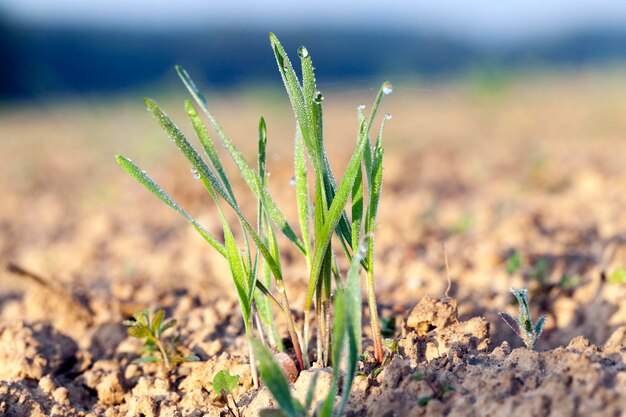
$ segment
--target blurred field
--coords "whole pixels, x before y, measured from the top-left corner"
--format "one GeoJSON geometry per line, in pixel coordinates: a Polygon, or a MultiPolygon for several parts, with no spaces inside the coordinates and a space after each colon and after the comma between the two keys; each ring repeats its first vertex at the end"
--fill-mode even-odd
{"type": "MultiPolygon", "coordinates": [[[[551,315],[545,340],[546,346],[559,346],[579,333],[601,344],[615,326],[626,323],[625,287],[601,282],[601,274],[626,265],[626,165],[626,80],[611,72],[517,77],[494,85],[476,80],[444,84],[398,84],[382,108],[393,115],[386,132],[385,179],[378,234],[378,290],[382,304],[401,306],[413,304],[426,293],[440,295],[446,284],[441,244],[445,242],[450,258],[454,292],[463,314],[484,314],[498,329],[501,325],[495,314],[509,303],[508,286],[536,285],[520,275],[508,276],[504,261],[514,251],[521,252],[530,264],[545,257],[550,283],[565,275],[582,277],[570,294],[550,292],[537,307],[551,315]]],[[[2,107],[0,111],[0,260],[11,261],[69,287],[80,286],[119,297],[118,284],[143,285],[160,289],[185,286],[209,300],[220,295],[223,287],[232,295],[227,267],[180,217],[150,195],[115,165],[114,154],[125,154],[153,175],[179,202],[218,236],[219,230],[210,199],[192,177],[188,165],[144,109],[139,96],[132,99],[74,100],[2,107]]],[[[294,124],[286,97],[280,91],[213,96],[211,106],[227,132],[253,161],[259,116],[263,115],[268,123],[271,185],[278,201],[293,216],[294,197],[290,185],[294,124]]],[[[356,108],[359,103],[370,105],[376,90],[349,90],[326,88],[324,100],[326,144],[339,177],[357,132],[356,108]]],[[[5,272],[0,272],[0,318],[17,315],[15,307],[28,285],[5,272]]],[[[154,97],[191,136],[179,94],[154,97]]],[[[294,264],[288,271],[289,286],[300,286],[306,271],[294,264]]],[[[137,303],[154,304],[152,291],[131,292],[137,303]]],[[[18,309],[26,320],[47,313],[18,309]]],[[[301,308],[301,297],[295,296],[294,307],[301,308]]],[[[499,342],[502,332],[493,332],[499,342]]]]}

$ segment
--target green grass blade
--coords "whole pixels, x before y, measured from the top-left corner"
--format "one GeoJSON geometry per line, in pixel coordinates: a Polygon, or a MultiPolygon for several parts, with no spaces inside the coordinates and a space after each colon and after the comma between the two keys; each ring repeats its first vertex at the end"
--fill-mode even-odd
{"type": "MultiPolygon", "coordinates": [[[[299,127],[302,132],[303,138],[306,145],[313,158],[316,158],[317,153],[315,149],[313,135],[311,131],[311,122],[307,114],[304,94],[292,65],[284,49],[275,35],[272,33],[269,34],[270,41],[282,79],[289,97],[292,107],[295,116],[299,127]]],[[[320,162],[315,159],[314,162],[318,167],[320,162]]]]}
{"type": "Polygon", "coordinates": [[[276,279],[283,279],[279,266],[267,247],[242,213],[235,202],[230,198],[215,175],[201,157],[197,151],[189,142],[183,133],[159,107],[153,100],[145,99],[146,105],[177,146],[200,175],[200,179],[207,190],[214,199],[217,198],[216,193],[220,195],[232,208],[244,229],[253,240],[268,263],[276,279]]]}
{"type": "Polygon", "coordinates": [[[258,134],[259,137],[258,142],[258,175],[261,181],[261,184],[264,188],[266,185],[266,166],[267,154],[266,150],[267,146],[267,129],[265,121],[262,116],[259,121],[258,134]]]}
{"type": "Polygon", "coordinates": [[[342,288],[337,288],[334,297],[334,313],[333,336],[332,358],[333,368],[333,380],[330,388],[322,406],[321,416],[333,416],[333,410],[338,387],[338,382],[341,375],[341,362],[346,334],[346,325],[345,290],[342,288]]]}
{"type": "Polygon", "coordinates": [[[255,355],[259,363],[259,372],[261,377],[279,406],[282,412],[289,417],[300,417],[294,400],[291,394],[287,380],[281,368],[274,359],[272,353],[257,340],[253,340],[252,343],[255,355]]]}
{"type": "MultiPolygon", "coordinates": [[[[348,221],[347,214],[343,210],[338,225],[337,232],[342,246],[346,255],[350,258],[348,247],[352,243],[350,222],[348,221]]],[[[336,180],[335,179],[328,159],[324,156],[324,183],[325,191],[328,201],[333,201],[337,190],[336,180]]]]}
{"type": "MultiPolygon", "coordinates": [[[[352,190],[351,200],[352,204],[351,212],[352,232],[352,248],[358,248],[360,243],[364,207],[363,182],[362,170],[359,168],[352,190]]],[[[367,147],[363,152],[368,152],[367,147]]]]}
{"type": "MultiPolygon", "coordinates": [[[[364,151],[364,156],[365,170],[367,174],[371,171],[372,155],[371,144],[368,137],[368,145],[364,151]]],[[[359,126],[366,120],[364,113],[365,106],[366,105],[362,104],[357,107],[357,118],[359,126]]],[[[369,183],[369,177],[368,180],[369,183]]]]}
{"type": "Polygon", "coordinates": [[[202,121],[193,105],[189,100],[185,100],[185,108],[189,119],[212,165],[216,171],[225,189],[233,201],[236,201],[234,194],[227,176],[222,164],[219,156],[203,122],[202,121]]]}
{"type": "Polygon", "coordinates": [[[296,133],[294,155],[295,153],[295,181],[297,204],[301,232],[307,260],[307,264],[310,270],[311,256],[311,248],[309,222],[310,222],[309,197],[306,164],[306,156],[302,137],[299,131],[296,133]]]}
{"type": "MultiPolygon", "coordinates": [[[[337,192],[332,202],[319,234],[316,234],[316,246],[313,260],[305,310],[310,309],[314,291],[320,274],[323,258],[333,233],[343,214],[346,203],[351,193],[358,171],[361,167],[361,161],[365,144],[364,135],[360,133],[355,152],[352,156],[345,171],[342,179],[337,189],[337,192]]],[[[361,125],[361,133],[365,126],[361,125]]]]}
{"type": "Polygon", "coordinates": [[[209,234],[207,230],[194,219],[171,197],[147,174],[136,165],[129,159],[122,156],[118,155],[116,159],[121,168],[131,175],[136,180],[168,206],[183,216],[206,241],[223,256],[226,256],[226,249],[222,244],[209,234]]]}
{"type": "Polygon", "coordinates": [[[361,351],[362,319],[362,297],[360,281],[360,263],[363,255],[358,249],[356,254],[353,258],[347,276],[345,292],[345,311],[347,352],[343,352],[346,356],[345,361],[345,368],[343,377],[342,398],[341,403],[338,409],[335,413],[336,416],[341,416],[345,407],[348,402],[350,393],[357,369],[359,352],[361,351]]]}
{"type": "Polygon", "coordinates": [[[222,144],[232,158],[242,177],[255,196],[262,200],[272,220],[280,229],[283,233],[303,254],[304,248],[301,242],[274,201],[265,187],[263,187],[258,174],[251,167],[229,137],[221,127],[216,118],[208,108],[206,99],[199,91],[185,70],[180,67],[176,67],[179,75],[187,88],[191,94],[207,116],[211,125],[216,132],[222,144]]]}
{"type": "Polygon", "coordinates": [[[369,134],[373,122],[376,116],[380,106],[384,97],[390,94],[393,90],[393,86],[389,81],[385,81],[381,86],[373,104],[371,112],[370,117],[367,123],[366,132],[369,134]]]}
{"type": "MultiPolygon", "coordinates": [[[[370,194],[370,198],[366,223],[366,233],[373,233],[375,228],[376,219],[382,188],[383,165],[382,163],[384,150],[381,148],[376,148],[375,153],[372,170],[372,184],[370,194]]],[[[369,258],[369,263],[370,265],[373,261],[369,258]]],[[[374,240],[371,238],[370,242],[374,240]]]]}
{"type": "Polygon", "coordinates": [[[321,161],[324,153],[323,148],[322,113],[322,108],[321,103],[324,97],[320,92],[316,90],[314,70],[311,57],[305,47],[301,47],[298,52],[301,58],[302,70],[302,89],[307,117],[310,123],[310,130],[313,148],[309,150],[315,161],[321,161]]]}
{"type": "Polygon", "coordinates": [[[246,278],[246,275],[244,271],[244,266],[232,232],[222,210],[218,205],[219,216],[223,227],[227,252],[227,258],[232,276],[238,295],[241,306],[242,313],[247,327],[250,322],[251,306],[251,301],[249,291],[250,284],[246,278]]]}

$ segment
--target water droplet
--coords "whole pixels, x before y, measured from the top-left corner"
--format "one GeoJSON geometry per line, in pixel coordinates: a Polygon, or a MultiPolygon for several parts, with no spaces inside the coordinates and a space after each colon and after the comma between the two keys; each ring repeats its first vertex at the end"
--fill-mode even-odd
{"type": "Polygon", "coordinates": [[[276,286],[277,286],[277,290],[279,293],[283,293],[285,292],[284,283],[283,285],[282,281],[277,281],[276,286]]]}
{"type": "Polygon", "coordinates": [[[392,93],[393,91],[393,85],[388,81],[387,81],[383,83],[382,87],[382,91],[384,95],[388,95],[392,93]]]}
{"type": "Polygon", "coordinates": [[[192,166],[191,170],[190,170],[195,180],[196,179],[200,179],[201,177],[200,173],[194,168],[192,166]]]}
{"type": "Polygon", "coordinates": [[[309,56],[309,53],[306,47],[302,46],[300,46],[298,50],[298,53],[299,57],[304,59],[305,58],[309,56]]]}
{"type": "Polygon", "coordinates": [[[364,105],[366,104],[361,104],[359,105],[358,105],[357,109],[362,111],[363,110],[364,110],[366,106],[364,105]]]}
{"type": "Polygon", "coordinates": [[[316,91],[314,97],[314,99],[315,103],[319,104],[324,100],[324,96],[323,95],[320,91],[316,91]]]}
{"type": "Polygon", "coordinates": [[[292,186],[295,186],[296,184],[296,180],[293,176],[290,180],[289,184],[292,186]]]}
{"type": "Polygon", "coordinates": [[[385,120],[390,120],[392,118],[392,114],[388,113],[384,116],[385,120]]]}
{"type": "Polygon", "coordinates": [[[268,178],[272,175],[271,174],[270,172],[266,172],[265,176],[266,174],[266,178],[267,176],[268,178]]]}

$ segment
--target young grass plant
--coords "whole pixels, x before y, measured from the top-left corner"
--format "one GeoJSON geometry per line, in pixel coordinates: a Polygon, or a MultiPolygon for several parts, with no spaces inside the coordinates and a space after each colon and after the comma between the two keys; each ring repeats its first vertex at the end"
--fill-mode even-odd
{"type": "Polygon", "coordinates": [[[193,176],[201,182],[216,205],[223,231],[223,243],[214,237],[176,202],[147,174],[128,158],[117,156],[119,165],[163,202],[183,216],[213,248],[227,260],[239,300],[249,345],[253,381],[258,384],[254,356],[263,350],[253,348],[254,323],[262,343],[280,349],[280,338],[274,322],[272,306],[284,316],[300,369],[309,368],[308,348],[312,307],[315,306],[317,338],[317,361],[322,364],[339,365],[344,343],[348,343],[349,371],[353,375],[361,345],[360,289],[359,276],[361,268],[367,272],[366,285],[376,360],[382,362],[384,355],[374,289],[374,247],[377,210],[382,188],[383,129],[390,116],[385,116],[373,146],[370,137],[370,131],[383,97],[393,92],[390,82],[383,83],[367,120],[363,112],[364,106],[359,106],[357,114],[359,125],[354,151],[340,181],[336,180],[324,147],[322,123],[322,95],[316,88],[311,57],[303,46],[297,51],[301,61],[302,84],[298,78],[285,51],[275,35],[270,34],[270,41],[296,120],[295,145],[295,187],[300,234],[291,226],[269,193],[266,166],[266,151],[267,135],[265,121],[261,118],[259,130],[257,168],[252,168],[220,125],[208,106],[208,102],[184,69],[176,67],[178,74],[194,100],[185,102],[186,113],[204,151],[204,158],[190,142],[187,137],[154,101],[145,99],[146,106],[192,166],[193,176]],[[283,278],[277,232],[288,239],[305,259],[309,272],[309,283],[304,307],[305,317],[303,329],[296,328],[283,278]],[[257,200],[256,224],[251,223],[241,210],[213,141],[195,106],[201,110],[244,181],[257,200]],[[350,266],[344,279],[333,245],[334,234],[350,266]],[[226,208],[235,213],[243,241],[238,243],[225,214],[226,208]],[[309,189],[307,167],[312,166],[313,188],[309,189]],[[345,316],[345,304],[349,304],[355,311],[345,316]],[[354,321],[337,323],[338,316],[354,321]],[[348,337],[344,326],[354,335],[348,337]],[[358,321],[356,317],[357,304],[359,309],[358,321]],[[351,298],[349,303],[341,298],[351,298]]]}
{"type": "Polygon", "coordinates": [[[200,358],[194,355],[190,356],[185,356],[180,352],[177,338],[164,336],[164,333],[169,329],[175,326],[177,320],[164,321],[165,310],[159,309],[151,318],[149,309],[145,309],[143,312],[134,314],[132,319],[122,322],[127,328],[128,335],[139,339],[144,339],[144,345],[143,350],[146,355],[134,360],[133,363],[160,363],[166,376],[171,372],[172,368],[186,362],[198,361],[200,358]]]}
{"type": "Polygon", "coordinates": [[[526,288],[519,289],[511,288],[510,291],[517,299],[519,306],[519,317],[516,318],[505,312],[500,312],[499,314],[506,324],[514,330],[516,334],[521,337],[528,349],[532,349],[534,348],[542,333],[546,318],[545,316],[540,317],[536,323],[533,323],[531,317],[528,296],[528,292],[526,288]]]}

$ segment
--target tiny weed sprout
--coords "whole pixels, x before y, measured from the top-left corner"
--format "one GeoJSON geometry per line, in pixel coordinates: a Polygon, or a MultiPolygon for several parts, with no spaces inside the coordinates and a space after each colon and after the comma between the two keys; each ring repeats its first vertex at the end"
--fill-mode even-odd
{"type": "Polygon", "coordinates": [[[212,382],[213,387],[217,395],[215,402],[223,406],[227,407],[229,414],[233,417],[239,417],[240,413],[238,405],[235,399],[232,395],[233,390],[237,387],[240,377],[239,375],[231,375],[229,371],[222,370],[215,375],[212,382]],[[229,402],[229,397],[232,398],[233,407],[232,408],[229,402]]]}
{"type": "Polygon", "coordinates": [[[190,356],[186,356],[181,353],[178,339],[175,337],[166,337],[162,335],[176,324],[176,320],[164,321],[165,312],[161,309],[156,312],[151,319],[149,309],[133,315],[134,319],[122,322],[127,328],[127,332],[129,336],[144,340],[143,354],[147,355],[134,360],[133,363],[162,363],[164,373],[168,375],[172,368],[186,362],[198,361],[200,358],[194,355],[190,356]]]}
{"type": "MultiPolygon", "coordinates": [[[[185,218],[204,239],[227,261],[238,298],[247,338],[253,384],[259,386],[255,355],[259,356],[259,372],[278,400],[285,415],[294,416],[299,412],[294,402],[286,399],[288,394],[280,374],[273,375],[267,371],[272,359],[268,349],[283,350],[274,318],[275,313],[283,315],[300,371],[310,367],[308,343],[312,338],[312,324],[316,332],[316,362],[323,366],[333,365],[336,372],[331,392],[342,392],[341,411],[346,404],[361,349],[361,298],[360,273],[364,271],[375,359],[381,364],[385,357],[374,288],[374,249],[377,216],[383,178],[383,130],[391,115],[383,116],[378,133],[369,137],[383,98],[394,90],[390,82],[381,84],[368,118],[364,112],[365,106],[358,106],[356,114],[358,126],[353,153],[340,179],[335,177],[323,141],[322,114],[323,94],[317,90],[312,58],[305,46],[298,50],[301,66],[301,82],[283,47],[274,34],[270,33],[270,42],[296,121],[294,148],[294,173],[292,181],[297,206],[299,233],[290,224],[268,191],[269,174],[266,168],[267,129],[263,117],[259,121],[257,167],[249,164],[209,109],[207,100],[184,69],[176,67],[178,74],[194,101],[185,101],[185,110],[205,155],[200,153],[183,132],[153,100],[145,99],[145,105],[190,164],[193,176],[204,187],[215,204],[223,232],[223,241],[214,237],[143,170],[126,157],[116,156],[117,162],[123,169],[164,203],[185,218]],[[304,300],[304,322],[301,328],[296,328],[283,276],[279,238],[281,234],[302,255],[308,270],[308,288],[304,300]],[[231,180],[224,167],[202,116],[206,120],[256,200],[256,223],[245,217],[231,186],[231,180]],[[230,225],[226,211],[235,215],[236,225],[230,225]],[[232,227],[241,228],[240,239],[236,239],[232,227]],[[349,265],[346,272],[339,265],[349,265]],[[340,379],[340,367],[344,373],[340,379]]],[[[333,414],[334,396],[330,394],[319,415],[328,416],[333,414]]]]}
{"type": "Polygon", "coordinates": [[[534,348],[542,333],[546,318],[545,316],[540,317],[537,323],[533,324],[531,317],[528,296],[528,292],[526,288],[519,289],[511,288],[510,291],[517,299],[519,306],[519,315],[518,319],[505,312],[501,312],[499,313],[501,317],[509,327],[511,327],[522,339],[529,350],[534,348]]]}

